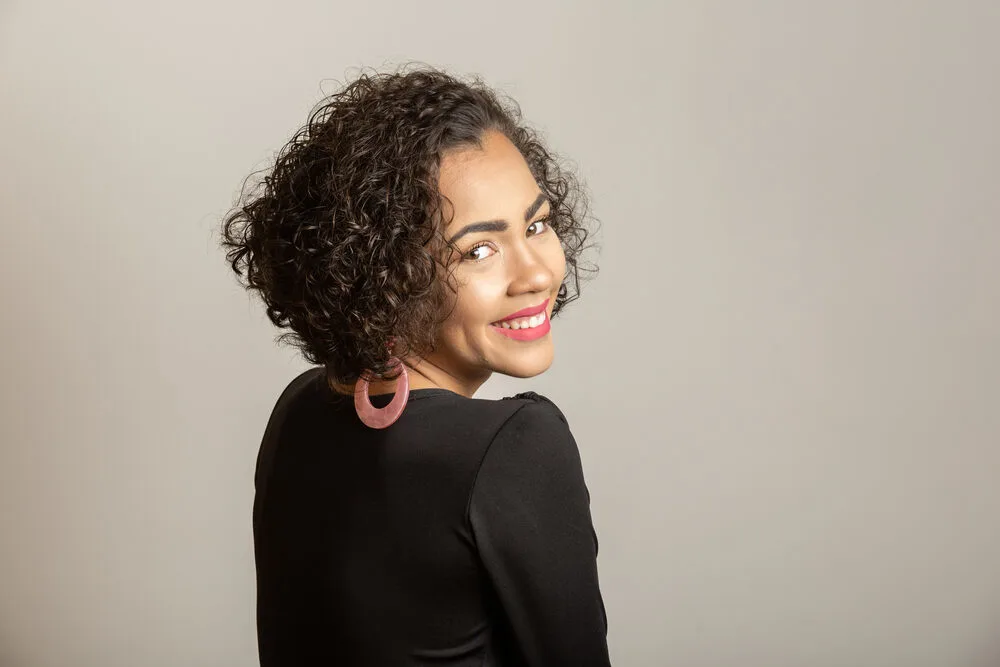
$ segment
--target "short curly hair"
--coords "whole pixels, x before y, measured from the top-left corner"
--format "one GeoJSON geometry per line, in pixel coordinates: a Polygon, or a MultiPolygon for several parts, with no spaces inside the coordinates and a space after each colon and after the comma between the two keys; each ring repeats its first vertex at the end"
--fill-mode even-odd
{"type": "Polygon", "coordinates": [[[392,376],[389,346],[394,356],[421,356],[435,349],[438,328],[449,316],[449,288],[453,294],[448,249],[458,250],[444,238],[443,197],[438,190],[437,177],[442,156],[453,148],[480,147],[485,131],[501,131],[520,151],[551,206],[550,225],[562,244],[568,268],[553,308],[553,315],[579,296],[581,279],[579,257],[589,234],[588,198],[578,178],[560,163],[522,119],[518,103],[489,89],[477,75],[464,81],[437,68],[424,65],[383,73],[367,71],[313,108],[308,121],[278,153],[272,170],[249,192],[246,180],[235,204],[222,221],[222,244],[228,261],[246,289],[260,292],[269,318],[277,327],[292,330],[279,336],[278,342],[290,341],[310,363],[325,366],[330,383],[352,384],[363,374],[368,379],[392,376]]]}

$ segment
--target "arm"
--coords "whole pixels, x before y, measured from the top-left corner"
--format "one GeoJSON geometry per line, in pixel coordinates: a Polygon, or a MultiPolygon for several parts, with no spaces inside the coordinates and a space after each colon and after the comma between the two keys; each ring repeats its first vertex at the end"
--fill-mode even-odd
{"type": "Polygon", "coordinates": [[[596,561],[598,545],[591,517],[579,451],[563,415],[547,398],[523,405],[498,431],[484,458],[470,498],[469,518],[476,545],[525,658],[532,667],[572,666],[581,667],[610,665],[607,643],[607,619],[599,585],[596,561]]]}

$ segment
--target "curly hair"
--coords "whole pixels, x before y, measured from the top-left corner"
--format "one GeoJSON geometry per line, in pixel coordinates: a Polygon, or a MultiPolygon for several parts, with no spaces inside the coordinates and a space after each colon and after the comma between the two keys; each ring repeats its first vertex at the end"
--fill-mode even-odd
{"type": "Polygon", "coordinates": [[[277,337],[278,342],[290,341],[310,363],[325,366],[329,382],[353,384],[361,375],[391,377],[390,356],[419,356],[434,350],[438,327],[448,318],[449,291],[456,293],[445,249],[458,250],[444,238],[444,198],[436,186],[441,158],[449,150],[480,145],[485,131],[501,131],[519,150],[552,208],[550,224],[564,248],[567,270],[553,308],[553,316],[580,294],[579,258],[588,234],[587,196],[578,179],[558,162],[533,130],[523,123],[518,102],[501,97],[475,76],[465,82],[437,68],[426,66],[386,73],[364,72],[340,91],[328,96],[311,111],[308,121],[278,153],[272,170],[249,191],[246,179],[237,201],[222,221],[222,242],[229,263],[245,288],[260,293],[269,319],[279,328],[292,330],[277,337]]]}

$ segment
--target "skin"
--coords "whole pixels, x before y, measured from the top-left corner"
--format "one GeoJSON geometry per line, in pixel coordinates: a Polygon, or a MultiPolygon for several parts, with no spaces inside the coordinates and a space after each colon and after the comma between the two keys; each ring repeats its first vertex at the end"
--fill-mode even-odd
{"type": "MultiPolygon", "coordinates": [[[[551,332],[533,341],[517,341],[494,331],[490,324],[524,308],[539,305],[547,299],[546,316],[550,316],[566,270],[565,257],[557,234],[542,220],[550,214],[550,204],[544,200],[526,223],[524,215],[542,193],[521,153],[502,133],[491,131],[483,135],[482,149],[472,147],[455,150],[441,157],[438,190],[452,203],[452,216],[444,231],[448,240],[469,223],[504,219],[508,224],[507,231],[483,231],[466,234],[456,242],[462,254],[452,259],[459,262],[453,276],[457,286],[454,310],[439,331],[435,351],[422,358],[404,358],[410,389],[443,388],[471,398],[494,372],[521,378],[536,376],[549,368],[555,355],[551,332]]],[[[370,382],[369,395],[394,393],[396,380],[370,382]]],[[[341,385],[334,388],[342,393],[353,394],[354,387],[341,385]]]]}

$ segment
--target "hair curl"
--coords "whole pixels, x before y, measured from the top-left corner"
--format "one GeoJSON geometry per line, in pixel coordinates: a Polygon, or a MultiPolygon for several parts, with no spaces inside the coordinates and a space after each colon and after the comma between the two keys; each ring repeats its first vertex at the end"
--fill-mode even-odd
{"type": "Polygon", "coordinates": [[[448,317],[448,289],[455,293],[444,249],[458,250],[444,238],[443,197],[436,186],[441,157],[449,150],[478,145],[486,130],[499,130],[518,148],[552,207],[551,224],[563,247],[568,268],[553,308],[553,316],[581,293],[579,259],[587,237],[587,195],[575,176],[559,164],[534,131],[523,123],[518,102],[498,95],[475,76],[466,82],[435,68],[424,66],[389,73],[365,72],[340,91],[327,97],[311,111],[308,121],[278,153],[272,170],[249,191],[246,179],[238,199],[222,224],[222,244],[232,268],[245,288],[259,292],[269,318],[278,327],[292,330],[279,336],[278,342],[290,341],[310,363],[324,365],[330,382],[353,384],[361,375],[391,377],[389,345],[394,341],[393,356],[419,356],[433,350],[438,328],[448,317]]]}

